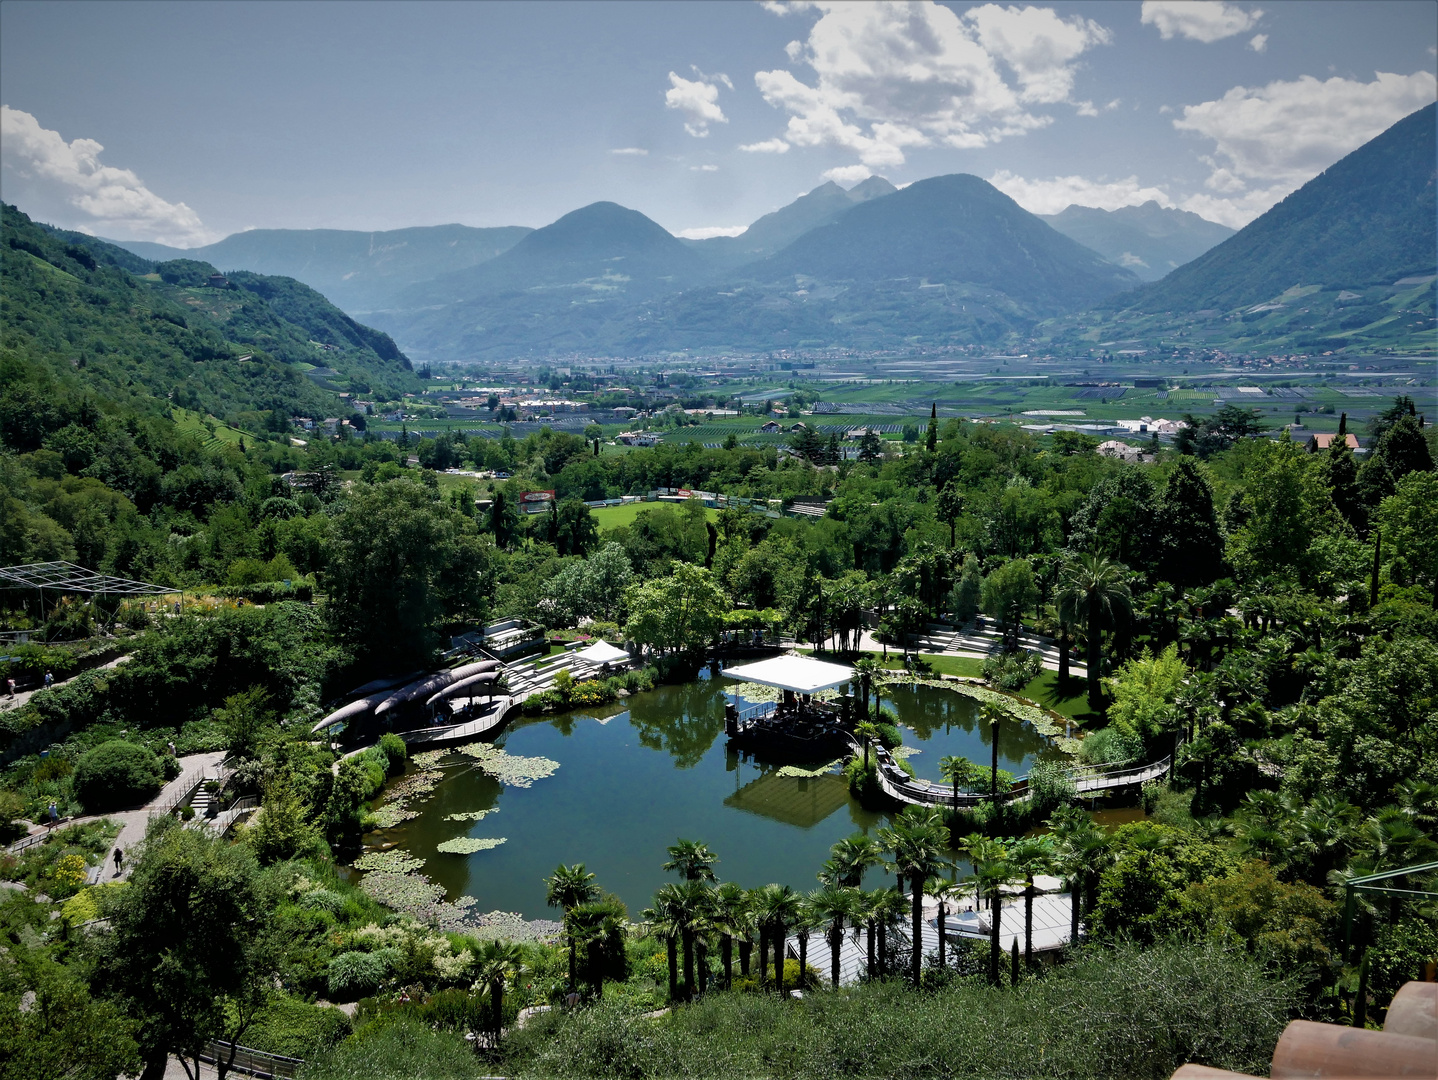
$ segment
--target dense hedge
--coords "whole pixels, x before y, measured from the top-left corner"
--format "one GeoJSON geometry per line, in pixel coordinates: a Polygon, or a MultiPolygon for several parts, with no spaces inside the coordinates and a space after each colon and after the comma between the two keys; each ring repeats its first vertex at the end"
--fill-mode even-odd
{"type": "Polygon", "coordinates": [[[152,751],[136,743],[114,740],[97,746],[84,754],[75,767],[73,786],[75,793],[87,810],[98,812],[122,808],[146,801],[158,793],[163,786],[164,770],[161,760],[152,751]]]}

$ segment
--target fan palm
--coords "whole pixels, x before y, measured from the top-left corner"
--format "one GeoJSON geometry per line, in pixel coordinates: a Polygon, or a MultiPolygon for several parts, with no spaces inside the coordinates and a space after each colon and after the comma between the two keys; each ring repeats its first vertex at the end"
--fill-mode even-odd
{"type": "Polygon", "coordinates": [[[839,986],[840,972],[840,954],[845,923],[851,920],[856,926],[862,919],[862,909],[858,899],[858,889],[826,883],[823,887],[809,894],[808,901],[810,910],[816,919],[828,925],[825,932],[831,955],[831,982],[834,987],[839,986]]]}
{"type": "Polygon", "coordinates": [[[476,984],[487,989],[490,997],[492,1030],[496,1045],[502,1032],[505,981],[516,975],[521,968],[524,956],[522,948],[518,944],[497,940],[482,942],[477,959],[476,984]]]}
{"type": "Polygon", "coordinates": [[[883,849],[877,841],[863,834],[859,833],[838,841],[831,848],[831,860],[837,878],[834,884],[853,887],[861,886],[864,874],[870,869],[883,863],[883,849]]]}
{"type": "MultiPolygon", "coordinates": [[[[560,864],[549,878],[544,879],[547,906],[560,908],[565,912],[566,925],[569,921],[569,913],[578,905],[591,902],[601,894],[593,873],[587,872],[583,862],[570,867],[560,864]]],[[[571,991],[577,987],[577,945],[574,928],[567,925],[567,934],[569,941],[569,984],[571,991]]]]}
{"type": "Polygon", "coordinates": [[[1097,709],[1101,704],[1101,639],[1105,624],[1112,624],[1129,610],[1130,592],[1124,579],[1127,571],[1123,565],[1098,554],[1084,554],[1071,562],[1062,570],[1057,598],[1060,620],[1071,625],[1081,623],[1085,626],[1088,645],[1087,660],[1088,700],[1091,707],[1097,709]]]}
{"type": "Polygon", "coordinates": [[[855,735],[863,742],[864,752],[864,766],[867,771],[870,758],[870,743],[879,741],[881,736],[880,729],[873,722],[865,720],[857,724],[855,728],[855,735]]]}
{"type": "Polygon", "coordinates": [[[800,895],[787,885],[769,884],[755,891],[752,904],[755,920],[761,931],[761,973],[767,957],[767,945],[772,944],[776,961],[775,983],[777,991],[782,995],[784,991],[784,948],[788,931],[799,918],[800,895]]]}
{"type": "Polygon", "coordinates": [[[686,881],[677,887],[674,896],[682,946],[685,997],[692,997],[696,991],[695,972],[695,951],[696,937],[707,930],[708,918],[713,906],[713,889],[707,882],[700,880],[686,881]]]}
{"type": "Polygon", "coordinates": [[[1025,938],[1024,957],[1026,968],[1033,969],[1033,904],[1035,893],[1034,876],[1048,872],[1055,864],[1054,842],[1048,836],[1023,837],[1011,847],[1010,860],[1024,880],[1025,920],[1025,938]]]}
{"type": "Polygon", "coordinates": [[[682,839],[667,848],[668,860],[663,865],[663,870],[677,872],[683,881],[713,881],[715,877],[712,867],[719,859],[704,843],[682,839]]]}
{"type": "Polygon", "coordinates": [[[970,834],[963,843],[974,865],[976,877],[976,891],[989,895],[990,905],[990,978],[994,985],[999,984],[1000,946],[1002,915],[1002,888],[1015,879],[1015,870],[1008,856],[1008,850],[1002,843],[978,834],[970,834]]]}
{"type": "MultiPolygon", "coordinates": [[[[710,916],[713,928],[720,935],[723,984],[727,990],[732,980],[733,947],[735,938],[747,938],[751,931],[747,895],[743,888],[732,882],[726,882],[715,888],[710,916]]],[[[747,975],[747,955],[744,969],[747,975]]]]}
{"type": "Polygon", "coordinates": [[[904,811],[894,826],[881,832],[881,840],[892,855],[899,879],[908,878],[911,890],[911,979],[916,987],[921,982],[922,948],[922,906],[924,885],[937,869],[945,864],[945,846],[946,832],[936,811],[910,807],[904,811]]]}
{"type": "Polygon", "coordinates": [[[682,902],[678,894],[679,886],[667,883],[656,892],[652,906],[643,910],[642,915],[648,924],[651,932],[659,935],[665,941],[668,970],[668,988],[670,1002],[677,1002],[679,998],[678,983],[678,947],[683,925],[682,902]]]}

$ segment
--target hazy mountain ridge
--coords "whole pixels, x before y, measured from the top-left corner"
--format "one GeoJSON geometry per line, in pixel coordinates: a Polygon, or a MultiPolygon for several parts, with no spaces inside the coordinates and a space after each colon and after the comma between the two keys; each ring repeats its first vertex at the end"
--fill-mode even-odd
{"type": "Polygon", "coordinates": [[[1130,270],[1143,281],[1154,281],[1198,257],[1234,234],[1235,230],[1183,210],[1162,207],[1154,200],[1138,206],[1128,206],[1109,211],[1074,204],[1055,215],[1037,215],[1059,232],[1097,252],[1109,261],[1130,270]]]}
{"type": "Polygon", "coordinates": [[[774,254],[816,227],[830,223],[857,204],[893,194],[898,189],[883,177],[873,176],[847,190],[830,180],[802,196],[791,203],[756,220],[739,236],[683,241],[716,267],[732,268],[774,254]]]}
{"type": "Polygon", "coordinates": [[[186,250],[140,241],[107,241],[152,261],[188,258],[209,262],[226,272],[237,270],[296,278],[325,295],[332,303],[353,314],[389,305],[398,292],[414,283],[469,268],[505,252],[532,230],[526,227],[475,228],[455,224],[383,231],[260,229],[237,233],[208,246],[186,250]]]}
{"type": "MultiPolygon", "coordinates": [[[[766,259],[721,274],[643,215],[609,204],[594,204],[534,233],[492,262],[409,289],[403,307],[375,314],[375,321],[421,355],[468,357],[569,350],[632,352],[709,347],[756,349],[804,343],[881,347],[921,335],[927,340],[995,340],[1046,315],[1069,311],[1138,284],[1137,278],[1052,229],[978,177],[951,176],[922,181],[888,195],[872,184],[876,197],[855,203],[766,259]]],[[[819,199],[833,205],[833,194],[820,189],[819,199]]]]}

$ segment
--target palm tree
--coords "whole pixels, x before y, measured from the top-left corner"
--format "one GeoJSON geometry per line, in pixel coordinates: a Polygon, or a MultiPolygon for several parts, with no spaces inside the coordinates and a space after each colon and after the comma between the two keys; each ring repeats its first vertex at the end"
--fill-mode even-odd
{"type": "MultiPolygon", "coordinates": [[[[998,761],[1001,726],[1005,715],[1003,710],[993,704],[985,704],[982,708],[983,719],[990,725],[992,758],[991,763],[990,796],[996,811],[998,802],[998,761]]],[[[995,812],[994,818],[995,826],[999,823],[995,812]]]]}
{"type": "Polygon", "coordinates": [[[572,909],[568,916],[575,938],[585,946],[587,959],[586,970],[588,981],[598,998],[603,998],[604,971],[601,960],[604,945],[623,925],[614,904],[603,900],[579,905],[572,909]]]}
{"type": "Polygon", "coordinates": [[[835,987],[839,986],[840,972],[840,954],[845,922],[852,921],[857,925],[861,918],[861,908],[858,902],[858,889],[827,883],[823,887],[809,894],[808,905],[816,919],[828,925],[825,932],[831,955],[831,984],[835,987]]]}
{"type": "Polygon", "coordinates": [[[1103,832],[1080,807],[1062,807],[1047,821],[1056,842],[1055,854],[1057,867],[1066,879],[1071,898],[1071,921],[1070,944],[1078,944],[1083,878],[1087,862],[1085,853],[1094,834],[1103,832]]]}
{"type": "Polygon", "coordinates": [[[947,903],[955,886],[953,881],[934,876],[925,885],[925,894],[936,898],[938,902],[937,920],[938,940],[937,963],[941,971],[946,967],[946,948],[945,925],[947,910],[947,903]]]}
{"type": "Polygon", "coordinates": [[[755,891],[753,906],[755,918],[761,930],[761,972],[767,952],[766,945],[772,943],[776,962],[775,985],[780,996],[784,993],[784,948],[788,930],[798,919],[800,896],[789,885],[769,884],[755,891]]]}
{"type": "Polygon", "coordinates": [[[958,810],[959,786],[971,783],[974,766],[967,758],[960,756],[944,756],[939,763],[940,772],[944,779],[950,781],[953,786],[953,809],[958,810]]]}
{"type": "Polygon", "coordinates": [[[477,984],[487,987],[490,997],[493,1034],[496,1046],[502,1033],[503,1011],[503,1000],[506,980],[517,974],[522,965],[524,955],[521,947],[516,943],[493,940],[484,942],[480,947],[477,963],[477,984]]]}
{"type": "Polygon", "coordinates": [[[823,918],[811,907],[809,895],[799,894],[796,920],[794,924],[795,935],[799,945],[799,968],[801,984],[807,973],[807,950],[809,938],[813,930],[823,925],[823,918]]]}
{"type": "Polygon", "coordinates": [[[666,871],[676,871],[683,881],[714,881],[715,875],[712,867],[719,859],[704,843],[681,839],[666,849],[670,859],[664,863],[662,868],[666,871]]]}
{"type": "Polygon", "coordinates": [[[870,742],[878,742],[881,737],[880,729],[873,722],[865,720],[857,724],[855,728],[855,735],[862,740],[864,749],[864,766],[867,771],[869,764],[870,742]]]}
{"type": "Polygon", "coordinates": [[[678,980],[678,945],[683,926],[682,901],[678,894],[679,886],[667,883],[656,892],[653,905],[641,912],[652,933],[658,933],[665,942],[668,967],[668,989],[671,1003],[679,1001],[678,980]]]}
{"type": "MultiPolygon", "coordinates": [[[[570,867],[560,864],[549,878],[544,879],[547,906],[561,908],[565,914],[566,923],[569,923],[569,914],[576,906],[596,900],[601,893],[594,874],[587,872],[583,862],[570,867]]],[[[567,934],[569,941],[569,984],[571,991],[577,988],[577,945],[574,928],[568,925],[567,934]]]]}
{"type": "MultiPolygon", "coordinates": [[[[714,891],[711,918],[714,929],[720,936],[724,988],[728,990],[732,980],[733,945],[736,937],[747,938],[750,931],[750,925],[747,896],[742,887],[732,882],[724,882],[714,891]]],[[[747,975],[747,955],[745,966],[747,975]]]]}
{"type": "Polygon", "coordinates": [[[1123,565],[1095,553],[1080,556],[1065,567],[1061,574],[1059,591],[1057,596],[1060,619],[1071,624],[1084,623],[1088,643],[1087,658],[1088,699],[1090,707],[1096,709],[1101,706],[1101,636],[1106,623],[1114,623],[1126,613],[1129,607],[1130,591],[1124,580],[1127,570],[1123,565]]]}
{"type": "Polygon", "coordinates": [[[888,976],[888,968],[887,931],[889,927],[901,925],[905,917],[909,912],[909,903],[900,890],[893,888],[886,888],[875,891],[872,911],[877,931],[877,974],[881,979],[888,976]]]}
{"type": "Polygon", "coordinates": [[[1014,879],[1014,869],[1008,858],[1008,850],[1001,842],[978,834],[970,834],[964,841],[964,846],[975,866],[977,892],[988,894],[990,901],[990,979],[995,986],[999,985],[1000,945],[1002,913],[1002,887],[1014,879]]]}
{"type": "Polygon", "coordinates": [[[701,880],[690,880],[681,884],[677,890],[683,958],[685,997],[692,997],[696,990],[695,972],[696,938],[707,930],[709,916],[713,908],[713,888],[708,882],[701,880]]]}
{"type": "Polygon", "coordinates": [[[1032,937],[1033,921],[1033,903],[1035,892],[1034,879],[1036,875],[1045,873],[1053,867],[1055,859],[1052,840],[1046,836],[1020,838],[1011,848],[1010,859],[1023,878],[1025,887],[1025,942],[1024,955],[1026,968],[1032,969],[1033,963],[1032,937]]]}
{"type": "Polygon", "coordinates": [[[946,832],[936,810],[911,807],[904,811],[894,826],[881,832],[881,839],[891,854],[900,879],[908,878],[911,890],[911,978],[915,986],[920,985],[922,962],[922,909],[924,885],[937,869],[945,864],[945,846],[946,832]]]}
{"type": "Polygon", "coordinates": [[[869,719],[869,700],[871,691],[877,678],[883,670],[882,666],[878,660],[871,656],[864,656],[855,662],[853,666],[859,683],[860,717],[865,720],[869,719]]]}
{"type": "Polygon", "coordinates": [[[835,843],[831,848],[831,861],[838,878],[832,883],[843,886],[856,887],[861,886],[863,877],[867,870],[883,863],[883,849],[877,841],[861,833],[857,833],[835,843]]]}

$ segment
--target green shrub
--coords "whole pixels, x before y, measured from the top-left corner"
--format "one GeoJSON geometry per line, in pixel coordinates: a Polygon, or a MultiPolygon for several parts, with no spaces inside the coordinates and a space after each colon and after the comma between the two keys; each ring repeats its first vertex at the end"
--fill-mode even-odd
{"type": "Polygon", "coordinates": [[[556,690],[548,690],[528,695],[522,705],[522,710],[525,715],[535,715],[562,710],[564,706],[564,697],[556,690]]]}
{"type": "Polygon", "coordinates": [[[1107,727],[1087,735],[1080,744],[1080,756],[1087,764],[1116,764],[1136,759],[1143,754],[1142,742],[1135,736],[1125,733],[1114,727],[1107,727]]]}
{"type": "Polygon", "coordinates": [[[327,984],[329,996],[333,1001],[348,1002],[373,993],[380,987],[389,974],[391,966],[384,952],[368,953],[356,951],[350,951],[339,954],[330,961],[327,972],[327,984]]]}
{"type": "Polygon", "coordinates": [[[97,745],[81,757],[74,771],[73,788],[76,796],[89,811],[98,812],[125,807],[146,801],[158,793],[163,785],[163,768],[157,755],[139,744],[116,740],[97,745]]]}
{"type": "Polygon", "coordinates": [[[1043,672],[1042,659],[1038,653],[1027,650],[1020,650],[1013,653],[987,656],[983,662],[981,671],[985,681],[999,689],[1006,690],[1020,690],[1043,672]]]}
{"type": "Polygon", "coordinates": [[[332,915],[338,916],[345,910],[345,898],[334,891],[322,888],[317,888],[306,893],[299,898],[300,904],[307,909],[327,912],[332,915]]]}
{"type": "Polygon", "coordinates": [[[1055,810],[1072,802],[1077,794],[1076,785],[1065,762],[1039,761],[1030,769],[1028,784],[1032,813],[1045,819],[1055,810]]]}
{"type": "Polygon", "coordinates": [[[386,772],[388,776],[396,776],[404,772],[408,754],[406,743],[397,734],[387,732],[380,737],[378,748],[385,756],[387,760],[386,772]]]}
{"type": "Polygon", "coordinates": [[[301,1071],[301,1080],[413,1080],[421,1076],[426,1080],[473,1080],[494,1070],[485,1066],[461,1035],[433,1030],[420,1021],[402,1016],[391,1022],[366,1025],[332,1051],[319,1056],[301,1071]]]}
{"type": "MultiPolygon", "coordinates": [[[[896,722],[886,719],[875,724],[879,732],[879,741],[887,749],[892,750],[903,744],[902,734],[896,722]]],[[[891,715],[886,709],[885,714],[891,715]]]]}
{"type": "Polygon", "coordinates": [[[244,1044],[254,1049],[307,1060],[337,1045],[351,1032],[352,1026],[348,1016],[339,1009],[315,1006],[288,995],[280,995],[271,999],[259,1013],[245,1035],[244,1044]]]}

